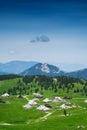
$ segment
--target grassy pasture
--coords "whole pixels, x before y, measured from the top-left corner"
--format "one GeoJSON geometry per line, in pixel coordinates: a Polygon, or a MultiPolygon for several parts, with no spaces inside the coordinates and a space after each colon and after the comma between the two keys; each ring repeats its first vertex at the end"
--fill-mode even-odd
{"type": "MultiPolygon", "coordinates": [[[[56,93],[51,90],[47,89],[49,90],[43,90],[43,95],[44,95],[43,99],[40,99],[39,103],[31,109],[30,110],[26,109],[23,108],[23,104],[24,105],[28,102],[27,99],[31,99],[34,98],[31,93],[28,95],[24,95],[28,98],[22,98],[24,99],[19,98],[18,99],[16,95],[12,95],[8,98],[4,98],[0,97],[6,102],[4,104],[0,104],[0,130],[39,130],[87,130],[87,103],[86,103],[83,101],[87,98],[86,95],[84,95],[76,94],[71,91],[68,93],[62,91],[62,89],[61,89],[56,93]],[[49,103],[52,107],[52,109],[48,112],[51,114],[47,115],[48,113],[43,112],[36,109],[39,105],[44,104],[43,101],[44,98],[48,98],[47,97],[52,99],[52,98],[56,96],[60,96],[61,97],[68,96],[72,96],[72,99],[67,101],[73,105],[78,106],[75,108],[71,108],[66,110],[66,111],[68,115],[66,117],[64,114],[64,109],[60,109],[60,105],[62,105],[62,102],[54,103],[49,103]],[[77,129],[78,126],[82,126],[85,128],[81,128],[77,129]]],[[[16,86],[19,79],[17,77],[16,79],[12,79],[0,81],[0,94],[4,93],[3,92],[8,90],[8,89],[13,87],[16,86]]],[[[78,84],[80,83],[75,83],[75,87],[78,87],[82,88],[82,85],[78,84]]]]}

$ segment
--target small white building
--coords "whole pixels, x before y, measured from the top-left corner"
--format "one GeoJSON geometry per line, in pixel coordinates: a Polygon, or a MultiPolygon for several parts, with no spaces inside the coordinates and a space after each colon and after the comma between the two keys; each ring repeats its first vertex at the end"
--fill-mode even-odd
{"type": "Polygon", "coordinates": [[[11,96],[7,93],[2,94],[4,95],[0,95],[3,97],[7,97],[11,96]]]}
{"type": "Polygon", "coordinates": [[[47,98],[42,101],[46,103],[53,101],[47,98]]]}
{"type": "Polygon", "coordinates": [[[78,128],[76,129],[84,129],[85,127],[81,125],[76,127],[78,128]]]}
{"type": "Polygon", "coordinates": [[[34,96],[37,98],[42,98],[44,96],[38,93],[33,93],[33,97],[34,96]]]}
{"type": "Polygon", "coordinates": [[[83,102],[87,103],[87,99],[83,102]]]}
{"type": "Polygon", "coordinates": [[[43,105],[42,105],[38,107],[37,106],[37,110],[47,111],[51,109],[43,105]]]}
{"type": "Polygon", "coordinates": [[[33,107],[31,105],[27,104],[23,106],[25,109],[31,109],[33,107]]]}
{"type": "Polygon", "coordinates": [[[28,104],[33,105],[37,105],[37,102],[40,100],[36,98],[31,100],[28,102],[28,104]]]}
{"type": "Polygon", "coordinates": [[[63,109],[65,109],[74,108],[72,106],[68,106],[64,104],[63,103],[60,107],[63,109]]]}
{"type": "Polygon", "coordinates": [[[52,101],[55,102],[62,101],[64,100],[60,97],[55,97],[52,101]]]}

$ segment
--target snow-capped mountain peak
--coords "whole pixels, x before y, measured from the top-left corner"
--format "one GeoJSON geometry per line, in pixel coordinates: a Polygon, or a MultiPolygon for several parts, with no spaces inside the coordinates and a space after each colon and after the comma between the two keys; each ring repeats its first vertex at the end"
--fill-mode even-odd
{"type": "Polygon", "coordinates": [[[61,72],[59,68],[53,65],[52,65],[45,63],[39,63],[29,69],[24,71],[22,74],[23,75],[40,75],[53,76],[61,75],[61,72]]]}
{"type": "Polygon", "coordinates": [[[46,73],[50,73],[50,68],[49,68],[47,63],[43,63],[41,66],[41,71],[46,73]]]}

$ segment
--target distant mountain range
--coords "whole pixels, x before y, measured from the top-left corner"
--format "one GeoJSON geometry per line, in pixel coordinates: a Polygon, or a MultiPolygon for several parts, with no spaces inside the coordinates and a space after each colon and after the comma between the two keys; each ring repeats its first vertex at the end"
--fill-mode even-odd
{"type": "Polygon", "coordinates": [[[27,75],[39,75],[54,76],[68,76],[72,77],[77,78],[87,79],[87,69],[78,70],[78,71],[69,72],[65,72],[61,70],[57,67],[53,65],[50,65],[46,63],[40,63],[32,61],[26,62],[28,61],[24,62],[26,61],[10,61],[12,62],[4,63],[5,64],[0,63],[0,75],[9,74],[19,74],[24,76],[27,75]]]}
{"type": "Polygon", "coordinates": [[[10,62],[4,63],[0,63],[0,73],[4,74],[5,73],[9,74],[7,73],[12,74],[18,74],[31,67],[35,65],[36,64],[38,63],[33,61],[26,62],[28,61],[12,61],[10,62]]]}
{"type": "Polygon", "coordinates": [[[50,65],[45,63],[41,64],[43,63],[37,63],[37,64],[30,68],[21,73],[21,75],[25,76],[26,75],[39,75],[54,76],[68,76],[76,78],[80,78],[87,79],[87,69],[80,70],[71,72],[68,72],[68,73],[61,70],[57,67],[53,65],[50,65]]]}
{"type": "Polygon", "coordinates": [[[70,76],[76,78],[80,78],[87,79],[87,69],[84,69],[80,70],[67,73],[65,73],[65,76],[70,76]]]}
{"type": "Polygon", "coordinates": [[[23,75],[40,75],[53,76],[61,75],[63,72],[61,71],[60,70],[58,67],[51,65],[50,65],[46,63],[42,64],[43,63],[39,63],[30,68],[21,73],[23,75]]]}

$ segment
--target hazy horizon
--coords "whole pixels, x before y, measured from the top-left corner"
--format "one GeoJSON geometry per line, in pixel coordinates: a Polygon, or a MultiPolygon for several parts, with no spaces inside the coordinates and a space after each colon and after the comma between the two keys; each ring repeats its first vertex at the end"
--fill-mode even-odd
{"type": "Polygon", "coordinates": [[[85,0],[53,0],[7,0],[1,0],[0,3],[0,46],[1,44],[0,51],[0,62],[4,62],[17,60],[28,61],[35,61],[44,62],[56,65],[62,69],[63,67],[65,71],[78,70],[86,67],[87,65],[86,54],[87,56],[87,19],[87,1],[85,0]]]}

